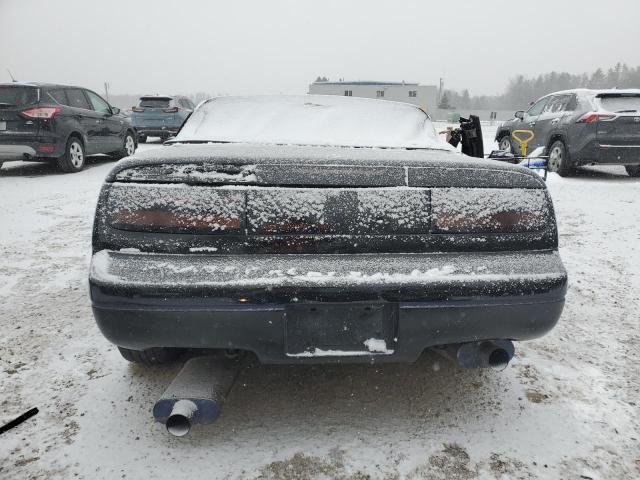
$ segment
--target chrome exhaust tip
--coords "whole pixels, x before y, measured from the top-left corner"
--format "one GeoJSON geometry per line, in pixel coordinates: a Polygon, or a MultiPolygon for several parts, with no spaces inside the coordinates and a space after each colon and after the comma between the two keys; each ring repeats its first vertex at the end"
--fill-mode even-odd
{"type": "Polygon", "coordinates": [[[190,400],[180,400],[174,404],[174,405],[170,415],[169,416],[166,421],[166,428],[169,433],[175,436],[180,437],[187,435],[191,429],[193,419],[196,415],[198,409],[196,404],[190,400]]]}

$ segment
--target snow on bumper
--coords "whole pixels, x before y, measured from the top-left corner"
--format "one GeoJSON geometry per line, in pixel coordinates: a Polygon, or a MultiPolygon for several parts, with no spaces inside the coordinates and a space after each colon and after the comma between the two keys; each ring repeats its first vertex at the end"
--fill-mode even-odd
{"type": "Polygon", "coordinates": [[[555,325],[563,308],[567,276],[557,252],[489,252],[426,254],[294,255],[246,255],[148,254],[105,250],[96,253],[92,260],[90,280],[94,314],[103,334],[116,345],[137,349],[153,347],[236,348],[254,351],[263,362],[319,361],[319,357],[303,356],[293,359],[286,352],[287,312],[295,311],[300,318],[300,306],[322,305],[323,311],[332,312],[326,305],[344,309],[344,305],[385,306],[381,315],[388,317],[397,342],[388,354],[355,355],[350,361],[413,361],[428,346],[474,340],[500,338],[523,340],[542,336],[555,325]]]}

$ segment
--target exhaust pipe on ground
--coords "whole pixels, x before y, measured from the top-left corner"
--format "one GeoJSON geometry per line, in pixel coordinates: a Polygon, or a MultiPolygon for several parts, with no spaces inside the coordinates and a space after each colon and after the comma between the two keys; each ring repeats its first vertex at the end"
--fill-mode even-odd
{"type": "Polygon", "coordinates": [[[442,348],[437,348],[434,350],[455,363],[461,368],[492,368],[498,370],[504,370],[513,357],[515,349],[512,341],[508,340],[485,340],[481,341],[447,345],[442,348]]]}
{"type": "Polygon", "coordinates": [[[193,424],[207,424],[215,422],[241,368],[240,362],[231,361],[212,356],[194,357],[187,361],[184,366],[154,406],[153,411],[154,418],[159,422],[165,424],[168,432],[175,436],[183,436],[188,434],[193,424]]]}

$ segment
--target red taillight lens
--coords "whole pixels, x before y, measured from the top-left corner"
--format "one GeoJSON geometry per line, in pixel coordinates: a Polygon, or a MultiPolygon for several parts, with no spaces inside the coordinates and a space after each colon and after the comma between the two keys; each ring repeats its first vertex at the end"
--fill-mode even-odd
{"type": "Polygon", "coordinates": [[[141,112],[145,109],[135,106],[133,106],[132,109],[133,112],[141,112]]]}
{"type": "Polygon", "coordinates": [[[26,118],[35,119],[49,119],[53,118],[53,116],[61,111],[61,107],[34,107],[36,108],[31,108],[21,111],[20,115],[26,118]]]}
{"type": "Polygon", "coordinates": [[[591,123],[595,121],[610,121],[615,119],[618,116],[614,114],[602,114],[590,112],[584,115],[578,119],[576,123],[591,123]]]}
{"type": "Polygon", "coordinates": [[[432,228],[435,233],[455,233],[522,233],[542,231],[550,225],[551,213],[548,200],[544,189],[460,188],[437,188],[432,190],[431,196],[432,206],[432,228]]]}
{"type": "Polygon", "coordinates": [[[223,235],[228,234],[238,234],[244,230],[244,192],[239,192],[196,186],[187,187],[174,185],[158,186],[147,186],[143,184],[131,184],[121,185],[116,183],[110,190],[109,197],[107,220],[111,227],[122,230],[176,233],[205,234],[223,235]]]}
{"type": "Polygon", "coordinates": [[[53,145],[39,145],[41,146],[37,146],[36,148],[38,151],[50,153],[54,151],[55,150],[55,146],[53,145]]]}
{"type": "Polygon", "coordinates": [[[177,107],[173,107],[169,108],[163,109],[164,112],[169,113],[174,113],[179,111],[179,108],[177,107]]]}

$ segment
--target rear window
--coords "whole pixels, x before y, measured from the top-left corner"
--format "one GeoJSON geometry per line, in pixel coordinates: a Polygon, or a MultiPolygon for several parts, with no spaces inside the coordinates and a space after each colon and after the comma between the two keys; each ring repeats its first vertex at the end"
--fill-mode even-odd
{"type": "Polygon", "coordinates": [[[608,95],[599,97],[600,104],[603,110],[614,112],[640,112],[640,93],[635,95],[608,95]]]}
{"type": "Polygon", "coordinates": [[[172,100],[171,98],[159,98],[153,97],[155,98],[141,98],[139,106],[149,108],[168,108],[172,100]]]}
{"type": "Polygon", "coordinates": [[[0,89],[0,106],[18,106],[27,105],[36,102],[38,99],[38,92],[36,87],[25,87],[3,86],[0,89]]]}
{"type": "Polygon", "coordinates": [[[454,149],[438,136],[429,116],[422,110],[413,105],[365,98],[324,95],[268,96],[249,97],[217,97],[202,104],[190,115],[174,142],[221,142],[364,147],[454,149]]]}

